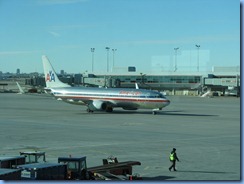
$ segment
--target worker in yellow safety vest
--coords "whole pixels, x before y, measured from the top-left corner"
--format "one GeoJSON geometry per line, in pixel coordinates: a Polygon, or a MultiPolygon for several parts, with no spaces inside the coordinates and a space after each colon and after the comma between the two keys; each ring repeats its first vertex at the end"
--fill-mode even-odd
{"type": "Polygon", "coordinates": [[[174,149],[172,150],[169,158],[171,160],[169,161],[173,163],[172,164],[169,168],[169,171],[171,171],[172,167],[174,171],[177,171],[175,167],[176,165],[176,159],[179,163],[179,160],[176,153],[176,148],[172,148],[174,149]]]}

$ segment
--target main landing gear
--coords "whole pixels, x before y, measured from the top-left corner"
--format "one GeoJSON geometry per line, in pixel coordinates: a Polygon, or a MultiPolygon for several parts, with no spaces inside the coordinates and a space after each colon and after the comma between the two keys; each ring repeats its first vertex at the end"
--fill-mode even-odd
{"type": "MultiPolygon", "coordinates": [[[[108,107],[104,110],[100,110],[103,111],[105,111],[109,113],[113,112],[113,108],[112,107],[108,107]]],[[[87,109],[88,114],[89,113],[93,113],[94,111],[88,108],[87,109]]]]}
{"type": "Polygon", "coordinates": [[[113,112],[113,108],[111,107],[107,107],[105,111],[108,112],[113,112]]]}
{"type": "Polygon", "coordinates": [[[155,115],[158,113],[156,111],[152,111],[152,114],[155,115]]]}
{"type": "Polygon", "coordinates": [[[93,113],[94,111],[89,109],[88,107],[87,110],[88,113],[93,113]]]}
{"type": "Polygon", "coordinates": [[[157,109],[152,109],[152,114],[155,115],[161,110],[163,109],[161,108],[155,108],[157,109]]]}

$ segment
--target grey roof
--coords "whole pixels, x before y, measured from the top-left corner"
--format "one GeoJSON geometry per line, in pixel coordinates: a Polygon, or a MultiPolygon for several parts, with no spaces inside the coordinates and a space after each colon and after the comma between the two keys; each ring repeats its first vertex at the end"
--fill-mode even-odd
{"type": "Polygon", "coordinates": [[[17,168],[26,169],[31,169],[35,170],[40,169],[51,167],[55,167],[64,165],[65,164],[53,163],[34,163],[32,164],[18,165],[17,168]]]}

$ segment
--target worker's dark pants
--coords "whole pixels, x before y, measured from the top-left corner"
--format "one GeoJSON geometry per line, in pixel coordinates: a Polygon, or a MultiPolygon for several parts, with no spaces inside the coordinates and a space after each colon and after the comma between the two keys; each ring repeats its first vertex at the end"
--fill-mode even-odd
{"type": "Polygon", "coordinates": [[[172,165],[169,167],[170,171],[173,167],[174,170],[176,170],[175,165],[176,167],[176,160],[171,161],[172,165]]]}

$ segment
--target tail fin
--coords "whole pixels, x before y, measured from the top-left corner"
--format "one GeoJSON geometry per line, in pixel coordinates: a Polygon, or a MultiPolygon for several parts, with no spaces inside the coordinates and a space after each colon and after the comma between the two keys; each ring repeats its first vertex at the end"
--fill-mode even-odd
{"type": "Polygon", "coordinates": [[[42,58],[43,65],[45,78],[46,86],[47,88],[64,87],[70,87],[70,85],[64,83],[59,80],[49,60],[48,60],[47,56],[43,55],[42,58]]]}
{"type": "Polygon", "coordinates": [[[138,89],[139,89],[139,87],[137,83],[135,83],[135,88],[138,89]]]}
{"type": "Polygon", "coordinates": [[[24,94],[25,93],[23,89],[21,87],[17,81],[16,83],[19,89],[19,93],[17,94],[24,94]]]}

